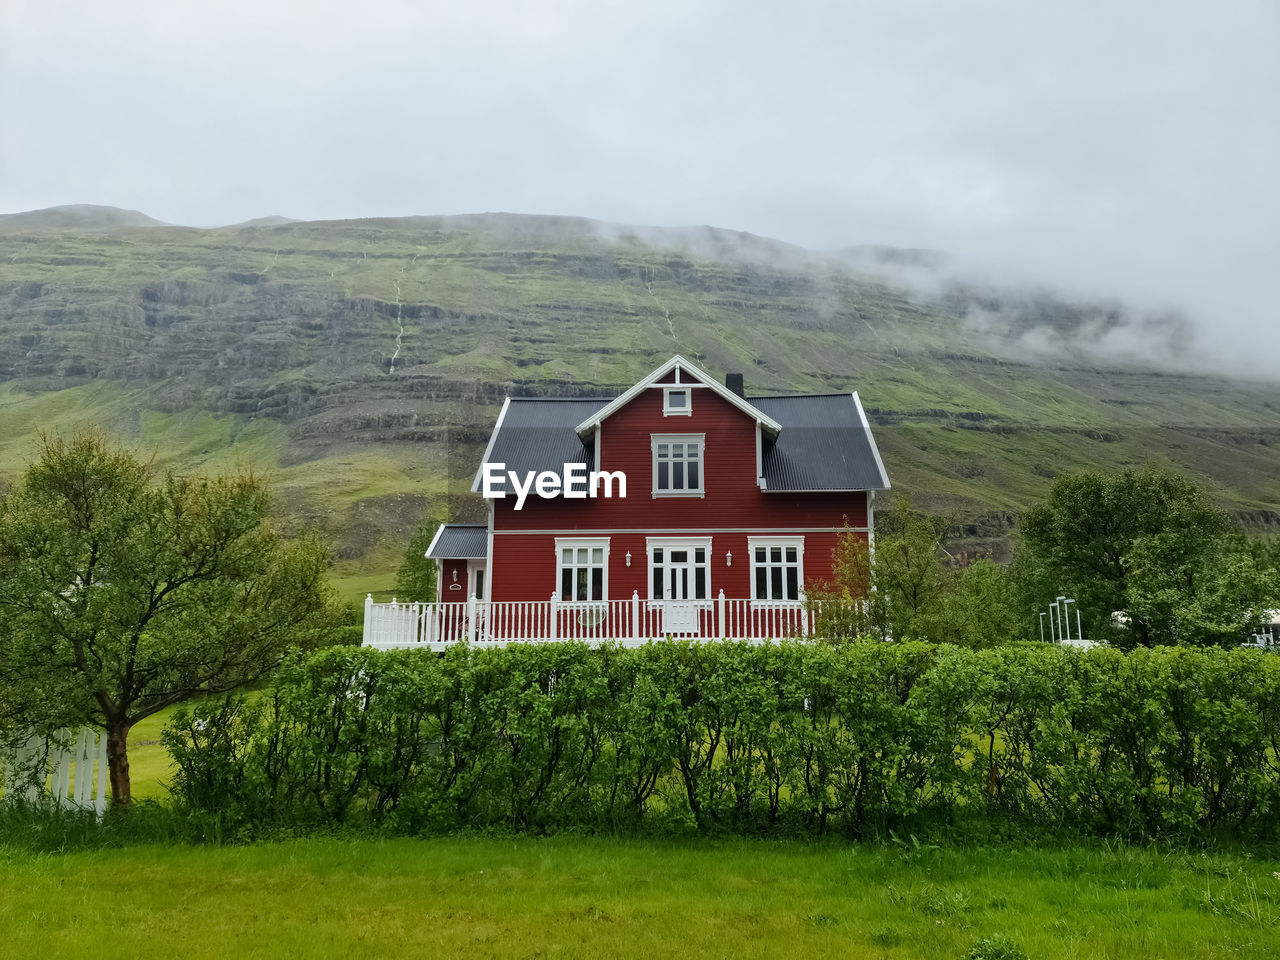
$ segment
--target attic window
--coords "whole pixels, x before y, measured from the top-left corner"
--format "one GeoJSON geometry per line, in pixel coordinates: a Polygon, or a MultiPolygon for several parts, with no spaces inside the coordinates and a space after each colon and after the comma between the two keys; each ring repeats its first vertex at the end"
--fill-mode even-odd
{"type": "Polygon", "coordinates": [[[664,416],[680,415],[691,416],[691,390],[686,387],[664,387],[664,401],[663,412],[664,416]]]}

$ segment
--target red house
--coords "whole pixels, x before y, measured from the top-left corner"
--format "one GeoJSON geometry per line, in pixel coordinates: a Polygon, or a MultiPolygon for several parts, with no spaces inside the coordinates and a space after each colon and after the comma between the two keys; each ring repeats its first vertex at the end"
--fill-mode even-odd
{"type": "Polygon", "coordinates": [[[730,374],[724,384],[677,355],[617,398],[507,398],[471,489],[489,500],[489,523],[441,525],[426,555],[437,560],[439,591],[434,604],[367,605],[366,641],[383,647],[426,642],[439,645],[464,636],[476,642],[567,638],[642,640],[662,636],[775,636],[807,629],[804,587],[832,574],[832,549],[844,527],[871,539],[874,494],[890,485],[857,394],[745,397],[741,375],[730,374]],[[371,633],[369,612],[385,626],[371,633]]]}

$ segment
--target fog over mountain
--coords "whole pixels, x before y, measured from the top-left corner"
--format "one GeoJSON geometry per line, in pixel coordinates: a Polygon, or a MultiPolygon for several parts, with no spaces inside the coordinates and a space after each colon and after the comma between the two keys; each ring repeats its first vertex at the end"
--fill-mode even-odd
{"type": "MultiPolygon", "coordinates": [[[[227,3],[203,7],[155,1],[9,0],[0,17],[0,210],[19,211],[83,201],[139,210],[166,222],[208,225],[246,222],[270,213],[305,220],[494,210],[575,215],[612,223],[711,224],[829,252],[868,245],[946,251],[962,281],[1058,289],[1067,299],[1122,303],[1134,322],[1078,331],[1097,351],[1145,354],[1150,316],[1181,315],[1189,325],[1188,356],[1215,358],[1220,369],[1265,372],[1280,366],[1272,277],[1280,260],[1280,179],[1273,175],[1280,144],[1280,7],[1266,0],[1029,4],[1006,0],[971,3],[671,0],[629,5],[587,0],[483,0],[465,5],[372,0],[356,9],[335,0],[227,3]]],[[[978,328],[1021,322],[977,310],[978,328]]]]}

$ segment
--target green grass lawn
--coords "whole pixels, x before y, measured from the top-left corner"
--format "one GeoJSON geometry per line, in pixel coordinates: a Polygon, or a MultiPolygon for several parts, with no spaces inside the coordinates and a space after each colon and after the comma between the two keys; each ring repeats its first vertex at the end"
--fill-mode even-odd
{"type": "Polygon", "coordinates": [[[130,732],[128,746],[132,796],[139,799],[165,800],[169,795],[166,787],[172,768],[172,759],[160,742],[161,732],[177,708],[170,708],[145,719],[134,726],[130,732]]]}
{"type": "Polygon", "coordinates": [[[891,846],[732,841],[646,842],[562,837],[550,839],[304,840],[239,847],[139,846],[49,855],[0,846],[0,957],[197,958],[262,957],[728,957],[961,958],[978,940],[1001,934],[1032,958],[1274,957],[1280,953],[1280,864],[1235,854],[1206,855],[1096,846],[929,849],[910,853],[891,846]]]}

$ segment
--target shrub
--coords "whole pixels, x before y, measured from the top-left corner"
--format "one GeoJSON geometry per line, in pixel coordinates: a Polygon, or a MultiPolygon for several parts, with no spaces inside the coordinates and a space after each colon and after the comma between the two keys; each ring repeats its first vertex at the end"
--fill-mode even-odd
{"type": "Polygon", "coordinates": [[[774,644],[662,642],[631,649],[565,643],[480,651],[460,646],[446,653],[335,648],[289,662],[259,695],[202,704],[178,714],[164,735],[177,769],[172,789],[181,806],[226,824],[363,824],[415,831],[491,826],[530,832],[563,829],[631,830],[654,819],[707,832],[883,835],[919,819],[952,822],[960,815],[997,817],[1037,829],[1072,829],[1137,838],[1216,832],[1258,836],[1272,831],[1280,786],[1280,658],[1252,651],[1173,649],[1086,652],[1031,644],[982,650],[923,643],[774,644]]]}

